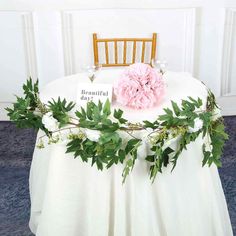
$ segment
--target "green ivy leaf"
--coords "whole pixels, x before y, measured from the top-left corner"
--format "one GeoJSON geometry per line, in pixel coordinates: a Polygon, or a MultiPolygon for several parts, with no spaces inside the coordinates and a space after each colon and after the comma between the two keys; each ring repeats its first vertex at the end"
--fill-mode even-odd
{"type": "Polygon", "coordinates": [[[119,120],[122,116],[123,112],[123,111],[119,109],[117,111],[115,108],[114,113],[114,117],[119,120]]]}
{"type": "Polygon", "coordinates": [[[108,116],[111,114],[110,103],[108,99],[107,99],[104,105],[103,109],[103,113],[107,115],[108,116]]]}
{"type": "Polygon", "coordinates": [[[141,140],[139,139],[130,139],[127,143],[127,144],[125,148],[125,150],[126,154],[130,153],[138,143],[140,143],[141,140]]]}
{"type": "Polygon", "coordinates": [[[172,101],[171,102],[175,115],[178,116],[179,116],[180,112],[181,111],[176,102],[172,101]]]}

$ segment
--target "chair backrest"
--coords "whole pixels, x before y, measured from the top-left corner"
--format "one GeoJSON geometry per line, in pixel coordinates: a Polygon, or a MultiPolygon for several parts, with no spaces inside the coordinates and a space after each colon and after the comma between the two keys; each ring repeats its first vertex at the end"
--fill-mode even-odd
{"type": "Polygon", "coordinates": [[[103,67],[124,66],[128,66],[138,61],[137,59],[137,43],[141,43],[141,54],[140,52],[141,60],[139,60],[139,62],[146,63],[151,63],[152,59],[155,59],[156,51],[156,42],[157,34],[153,32],[152,38],[99,38],[98,40],[96,32],[93,35],[94,61],[94,64],[97,65],[102,63],[99,63],[99,44],[104,44],[105,56],[105,63],[102,64],[103,67]],[[149,59],[145,62],[146,43],[151,43],[151,51],[149,59]],[[122,51],[123,51],[122,61],[121,63],[118,59],[118,54],[119,52],[118,47],[118,43],[122,42],[123,47],[122,51]],[[110,48],[107,43],[112,43],[113,45],[114,59],[112,63],[109,59],[109,52],[110,48]],[[131,61],[128,61],[127,56],[127,45],[128,41],[132,43],[131,56],[131,61]]]}

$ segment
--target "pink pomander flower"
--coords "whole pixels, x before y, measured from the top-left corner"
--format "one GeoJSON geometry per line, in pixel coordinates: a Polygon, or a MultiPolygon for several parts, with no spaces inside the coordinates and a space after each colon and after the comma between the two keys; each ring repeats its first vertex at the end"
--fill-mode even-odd
{"type": "Polygon", "coordinates": [[[155,106],[159,102],[162,97],[164,93],[164,82],[161,75],[156,72],[151,66],[143,63],[137,63],[129,66],[123,73],[120,79],[116,83],[114,88],[114,92],[116,96],[117,102],[123,105],[136,109],[149,108],[155,106]]]}

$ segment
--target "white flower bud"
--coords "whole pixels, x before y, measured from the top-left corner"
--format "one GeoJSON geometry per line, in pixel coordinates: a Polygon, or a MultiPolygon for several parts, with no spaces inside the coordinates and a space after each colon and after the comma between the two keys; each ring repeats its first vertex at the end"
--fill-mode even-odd
{"type": "Polygon", "coordinates": [[[97,142],[99,140],[100,136],[100,131],[96,130],[94,130],[86,129],[85,132],[87,138],[92,141],[97,142]]]}
{"type": "Polygon", "coordinates": [[[39,141],[36,146],[37,148],[41,149],[45,147],[44,144],[43,140],[40,138],[39,141]]]}
{"type": "Polygon", "coordinates": [[[217,107],[215,107],[215,109],[213,111],[212,118],[210,118],[214,121],[220,118],[221,117],[222,117],[221,113],[221,109],[217,107]]]}
{"type": "Polygon", "coordinates": [[[188,131],[191,133],[193,133],[199,131],[201,128],[202,130],[203,125],[203,121],[199,118],[197,118],[199,117],[195,118],[194,123],[194,127],[189,127],[188,131]]]}
{"type": "Polygon", "coordinates": [[[45,114],[42,119],[42,122],[45,127],[48,131],[52,132],[58,129],[59,127],[59,122],[51,115],[53,115],[52,112],[49,112],[45,114]]]}
{"type": "Polygon", "coordinates": [[[205,143],[205,151],[210,152],[212,152],[213,148],[212,144],[207,143],[206,145],[205,143]]]}
{"type": "Polygon", "coordinates": [[[36,108],[33,113],[34,115],[42,117],[42,114],[39,109],[36,108]]]}

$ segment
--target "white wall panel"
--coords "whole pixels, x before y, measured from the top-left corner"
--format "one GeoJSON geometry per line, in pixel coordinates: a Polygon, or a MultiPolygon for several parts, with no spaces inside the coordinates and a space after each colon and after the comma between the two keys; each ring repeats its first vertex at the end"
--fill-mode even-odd
{"type": "Polygon", "coordinates": [[[232,65],[236,65],[236,9],[228,9],[226,10],[225,21],[225,26],[224,43],[223,48],[222,69],[222,85],[221,94],[225,96],[226,95],[236,95],[236,67],[232,65]]]}
{"type": "Polygon", "coordinates": [[[37,57],[38,69],[38,76],[40,83],[41,88],[47,83],[58,78],[63,76],[65,74],[64,71],[63,47],[62,40],[62,33],[61,16],[59,11],[45,11],[43,12],[34,12],[33,15],[34,24],[35,32],[35,40],[37,57]]]}
{"type": "Polygon", "coordinates": [[[195,14],[195,9],[190,8],[188,9],[99,9],[89,10],[67,11],[62,12],[65,55],[65,62],[66,74],[75,73],[79,71],[83,65],[92,64],[93,60],[92,33],[97,32],[99,37],[151,37],[153,32],[157,32],[157,57],[160,59],[168,59],[169,70],[192,72],[193,70],[194,52],[195,14]]]}
{"type": "Polygon", "coordinates": [[[204,82],[207,86],[213,90],[217,97],[220,96],[221,78],[221,65],[222,49],[224,29],[224,9],[212,4],[207,8],[201,8],[198,15],[197,19],[196,28],[197,28],[196,35],[196,45],[195,76],[204,82]]]}
{"type": "Polygon", "coordinates": [[[0,12],[0,30],[1,34],[0,41],[0,76],[1,84],[0,101],[8,102],[13,100],[13,94],[17,94],[20,90],[21,85],[29,74],[32,69],[34,70],[35,66],[30,64],[29,58],[30,56],[29,48],[25,46],[26,41],[30,42],[32,40],[27,37],[31,34],[26,32],[32,31],[32,26],[27,18],[31,18],[30,13],[20,12],[0,12]],[[11,91],[11,93],[8,92],[11,91]]]}
{"type": "Polygon", "coordinates": [[[73,33],[73,29],[72,14],[68,13],[61,13],[62,27],[63,42],[64,56],[64,63],[65,75],[75,74],[75,61],[74,52],[75,54],[74,48],[73,33]]]}
{"type": "Polygon", "coordinates": [[[22,90],[22,85],[25,81],[27,77],[31,76],[35,79],[37,72],[34,45],[33,31],[32,16],[30,12],[0,11],[0,78],[0,118],[4,116],[4,108],[6,104],[6,106],[15,99],[14,94],[20,95],[22,90]]]}
{"type": "Polygon", "coordinates": [[[230,8],[225,10],[225,16],[224,35],[223,50],[222,59],[221,82],[221,95],[218,100],[224,111],[224,114],[229,115],[236,115],[236,8],[230,8]]]}

